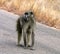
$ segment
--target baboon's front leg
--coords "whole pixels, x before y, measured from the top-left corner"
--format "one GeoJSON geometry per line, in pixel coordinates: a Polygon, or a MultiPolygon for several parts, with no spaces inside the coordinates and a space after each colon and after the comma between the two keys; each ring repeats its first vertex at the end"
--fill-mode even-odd
{"type": "Polygon", "coordinates": [[[33,30],[32,33],[31,37],[32,41],[32,45],[31,45],[33,48],[35,39],[34,37],[35,35],[33,30]]]}
{"type": "Polygon", "coordinates": [[[28,45],[31,47],[35,46],[34,45],[34,40],[35,42],[34,37],[34,31],[30,30],[29,30],[27,34],[28,45]],[[31,45],[29,45],[30,39],[30,35],[31,37],[31,45]]]}
{"type": "Polygon", "coordinates": [[[27,36],[26,29],[23,29],[23,37],[24,41],[24,45],[27,49],[27,36]]]}
{"type": "Polygon", "coordinates": [[[33,48],[34,44],[34,40],[35,42],[34,37],[34,31],[30,30],[29,31],[27,34],[29,34],[27,36],[28,44],[28,48],[32,50],[34,50],[34,46],[33,48]],[[31,41],[31,44],[29,46],[29,42],[31,41]],[[29,39],[31,38],[31,40],[29,39]],[[30,36],[31,36],[31,37],[30,37],[30,36]]]}
{"type": "Polygon", "coordinates": [[[28,28],[27,35],[27,41],[28,47],[32,45],[29,45],[31,33],[31,32],[28,28]]]}

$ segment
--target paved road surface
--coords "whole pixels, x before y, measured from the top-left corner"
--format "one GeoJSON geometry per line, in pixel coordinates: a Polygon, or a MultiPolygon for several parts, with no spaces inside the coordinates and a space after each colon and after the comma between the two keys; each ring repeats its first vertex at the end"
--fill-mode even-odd
{"type": "Polygon", "coordinates": [[[0,54],[60,54],[60,30],[57,30],[53,28],[51,28],[47,26],[37,23],[35,31],[35,47],[34,45],[35,50],[31,51],[33,50],[24,49],[23,47],[18,47],[17,44],[17,39],[16,26],[15,28],[16,24],[16,20],[17,20],[19,16],[12,13],[10,13],[6,11],[0,9],[0,54]]]}

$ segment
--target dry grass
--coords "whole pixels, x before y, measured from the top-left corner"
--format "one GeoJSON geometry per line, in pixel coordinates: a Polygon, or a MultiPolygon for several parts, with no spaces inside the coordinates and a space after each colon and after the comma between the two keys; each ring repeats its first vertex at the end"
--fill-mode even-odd
{"type": "Polygon", "coordinates": [[[1,8],[14,13],[17,14],[21,15],[22,14],[26,11],[31,10],[35,13],[36,19],[38,22],[45,24],[49,26],[54,27],[60,29],[60,0],[0,0],[0,8],[1,8]]]}

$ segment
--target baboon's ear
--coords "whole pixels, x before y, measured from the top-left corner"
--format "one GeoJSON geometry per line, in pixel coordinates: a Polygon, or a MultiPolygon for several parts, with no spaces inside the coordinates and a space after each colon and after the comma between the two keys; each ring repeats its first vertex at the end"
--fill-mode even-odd
{"type": "Polygon", "coordinates": [[[30,12],[31,15],[33,15],[33,12],[30,12]]]}
{"type": "Polygon", "coordinates": [[[28,12],[23,13],[26,15],[28,15],[28,12]]]}

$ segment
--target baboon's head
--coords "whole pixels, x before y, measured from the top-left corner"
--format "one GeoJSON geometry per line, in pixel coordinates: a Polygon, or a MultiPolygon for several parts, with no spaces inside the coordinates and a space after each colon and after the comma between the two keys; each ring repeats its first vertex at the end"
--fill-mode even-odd
{"type": "Polygon", "coordinates": [[[34,15],[32,11],[29,11],[24,13],[25,17],[25,21],[29,21],[30,19],[34,17],[34,15]]]}

